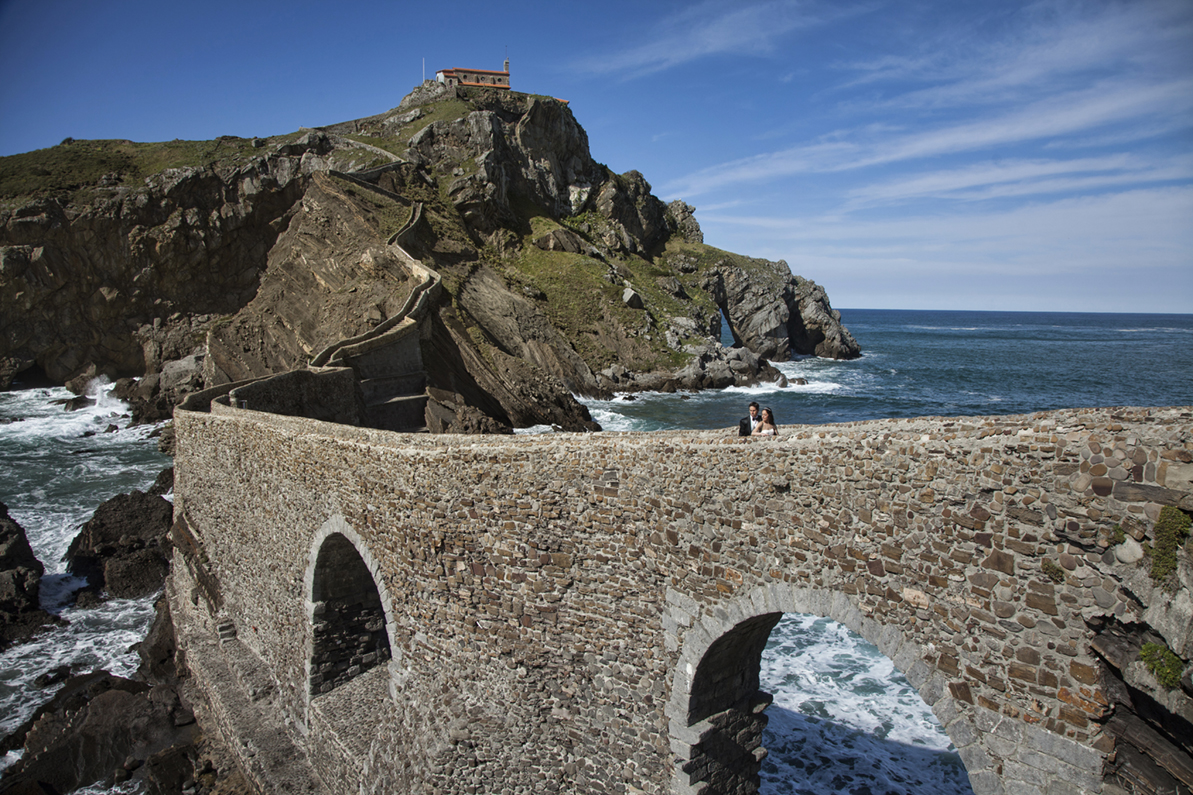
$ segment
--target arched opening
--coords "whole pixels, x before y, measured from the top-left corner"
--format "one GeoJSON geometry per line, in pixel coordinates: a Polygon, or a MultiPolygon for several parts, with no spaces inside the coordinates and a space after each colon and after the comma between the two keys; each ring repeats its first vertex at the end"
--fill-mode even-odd
{"type": "Polygon", "coordinates": [[[924,661],[923,649],[904,635],[898,622],[881,622],[861,612],[845,593],[771,584],[705,608],[681,593],[668,593],[669,615],[680,650],[668,705],[671,747],[676,759],[672,792],[676,795],[749,795],[753,793],[862,793],[890,795],[925,792],[958,795],[970,792],[968,764],[976,762],[986,780],[1000,775],[980,743],[981,736],[966,709],[952,699],[943,677],[924,661]],[[824,637],[802,637],[802,647],[791,648],[792,630],[781,622],[794,622],[796,636],[816,621],[850,637],[848,645],[868,647],[863,657],[851,663],[859,691],[848,694],[855,704],[876,697],[873,673],[900,679],[898,687],[883,683],[879,690],[898,690],[897,700],[928,722],[947,721],[934,747],[923,747],[891,727],[879,729],[877,743],[907,746],[915,771],[935,763],[941,786],[922,787],[924,776],[895,774],[871,777],[809,771],[809,765],[787,765],[796,772],[775,783],[786,753],[825,756],[815,761],[826,769],[845,759],[856,768],[870,763],[854,732],[822,732],[792,749],[789,738],[776,739],[805,700],[815,713],[815,698],[790,698],[775,675],[774,646],[798,657],[814,646],[821,656],[837,661],[851,649],[824,649],[824,637]],[[950,740],[958,746],[957,753],[941,754],[950,740]],[[832,743],[840,747],[827,749],[820,746],[832,743]]]}
{"type": "Polygon", "coordinates": [[[384,609],[378,588],[367,565],[351,541],[341,533],[330,533],[320,546],[311,581],[312,648],[310,671],[310,693],[312,697],[328,692],[390,659],[391,653],[384,609]]]}
{"type": "Polygon", "coordinates": [[[719,326],[720,331],[719,336],[721,344],[726,348],[741,347],[742,343],[735,330],[729,318],[727,306],[721,305],[718,309],[721,322],[719,326]]]}
{"type": "Polygon", "coordinates": [[[761,661],[760,688],[774,696],[761,744],[768,750],[760,771],[762,795],[782,793],[912,793],[928,795],[973,795],[965,767],[940,723],[914,688],[877,647],[835,620],[808,614],[785,614],[772,631],[761,661]]]}

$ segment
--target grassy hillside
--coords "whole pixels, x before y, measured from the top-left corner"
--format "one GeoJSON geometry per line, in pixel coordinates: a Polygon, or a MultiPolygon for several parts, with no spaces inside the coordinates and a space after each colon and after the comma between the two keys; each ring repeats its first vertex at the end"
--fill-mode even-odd
{"type": "MultiPolygon", "coordinates": [[[[15,204],[28,200],[52,196],[85,201],[86,195],[75,196],[77,192],[101,184],[139,186],[145,178],[169,168],[227,165],[238,166],[263,153],[265,149],[253,146],[253,139],[224,136],[210,141],[175,141],[152,143],[138,143],[126,140],[66,140],[58,146],[0,158],[0,203],[15,204]]],[[[263,140],[269,147],[300,137],[298,132],[263,140]]]]}

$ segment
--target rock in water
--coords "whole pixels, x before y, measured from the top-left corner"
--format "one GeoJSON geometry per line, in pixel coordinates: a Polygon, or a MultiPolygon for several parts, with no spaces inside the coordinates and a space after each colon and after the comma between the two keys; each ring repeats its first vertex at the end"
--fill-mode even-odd
{"type": "Polygon", "coordinates": [[[44,565],[35,558],[24,529],[9,516],[7,506],[0,501],[0,650],[11,643],[25,640],[34,634],[40,627],[57,619],[39,608],[40,579],[44,571],[44,565]]]}
{"type": "Polygon", "coordinates": [[[167,534],[171,525],[173,506],[162,497],[134,491],[129,494],[118,495],[102,504],[73,541],[66,555],[69,573],[88,579],[88,590],[94,594],[105,590],[111,597],[132,598],[148,595],[161,588],[169,568],[170,545],[167,534]]]}
{"type": "Polygon", "coordinates": [[[4,773],[1,790],[34,784],[48,785],[63,793],[97,783],[109,784],[128,778],[131,769],[173,747],[191,742],[197,733],[193,714],[172,685],[151,686],[100,671],[70,678],[52,700],[38,710],[33,718],[0,743],[0,747],[19,747],[22,742],[26,753],[4,773]]]}
{"type": "Polygon", "coordinates": [[[840,323],[840,312],[832,309],[824,289],[814,282],[795,276],[794,281],[797,312],[792,316],[799,318],[800,324],[791,323],[790,336],[799,352],[832,359],[855,359],[861,355],[860,347],[848,330],[840,323]]]}

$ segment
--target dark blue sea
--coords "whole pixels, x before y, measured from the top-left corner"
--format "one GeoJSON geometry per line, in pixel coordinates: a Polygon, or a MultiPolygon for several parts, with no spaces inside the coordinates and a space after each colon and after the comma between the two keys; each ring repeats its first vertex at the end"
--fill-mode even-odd
{"type": "MultiPolygon", "coordinates": [[[[843,321],[862,345],[864,356],[848,363],[806,358],[776,364],[792,383],[687,395],[651,394],[587,402],[595,418],[608,430],[706,429],[734,427],[752,399],[772,408],[780,424],[837,422],[888,417],[1022,413],[1055,408],[1121,405],[1187,405],[1193,403],[1193,315],[1154,315],[842,310],[843,321]]],[[[70,414],[54,402],[69,396],[64,388],[0,392],[0,498],[29,533],[31,545],[48,570],[43,582],[43,606],[66,617],[71,624],[0,654],[0,734],[11,730],[53,693],[33,686],[36,675],[57,665],[71,665],[77,673],[101,667],[127,676],[137,669],[133,645],[149,627],[153,600],[115,600],[92,609],[69,608],[66,593],[77,584],[63,572],[62,552],[99,503],[117,493],[148,486],[169,460],[158,453],[149,427],[131,427],[124,407],[98,382],[91,389],[96,405],[70,414]]],[[[878,649],[835,622],[812,616],[788,616],[775,628],[763,660],[763,687],[776,695],[764,744],[771,752],[764,764],[764,793],[834,795],[963,795],[970,791],[963,766],[931,712],[878,649]]],[[[16,758],[0,758],[0,769],[16,758]]]]}
{"type": "Polygon", "coordinates": [[[767,386],[694,394],[621,396],[611,401],[584,401],[606,430],[711,429],[736,425],[751,400],[771,406],[780,425],[828,423],[894,417],[1012,414],[1063,408],[1122,405],[1149,406],[1193,404],[1193,315],[939,311],[844,309],[841,318],[863,348],[861,359],[841,362],[805,357],[775,364],[793,383],[784,389],[767,386]],[[807,385],[795,385],[796,378],[806,379],[807,385]]]}

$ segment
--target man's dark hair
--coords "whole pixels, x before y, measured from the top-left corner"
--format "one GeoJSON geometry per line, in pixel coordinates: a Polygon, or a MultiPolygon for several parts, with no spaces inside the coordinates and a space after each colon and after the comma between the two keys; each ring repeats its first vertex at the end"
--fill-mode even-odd
{"type": "Polygon", "coordinates": [[[750,402],[748,406],[750,408],[758,409],[760,408],[758,403],[756,402],[750,402]]]}

